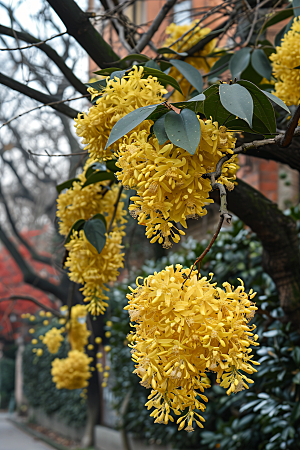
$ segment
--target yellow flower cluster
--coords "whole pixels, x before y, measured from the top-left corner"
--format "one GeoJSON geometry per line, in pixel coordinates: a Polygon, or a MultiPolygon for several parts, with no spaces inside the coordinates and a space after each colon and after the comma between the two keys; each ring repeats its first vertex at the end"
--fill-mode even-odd
{"type": "Polygon", "coordinates": [[[89,365],[93,358],[88,357],[85,353],[77,350],[72,350],[68,352],[68,357],[64,359],[60,359],[56,358],[52,363],[52,368],[51,373],[57,389],[61,389],[63,388],[72,390],[82,388],[88,386],[88,380],[91,376],[90,368],[89,365]]]}
{"type": "MultiPolygon", "coordinates": [[[[232,154],[236,139],[224,126],[219,127],[217,122],[199,120],[201,128],[201,139],[198,147],[194,155],[190,155],[187,151],[170,143],[160,146],[156,138],[149,138],[147,131],[133,132],[128,138],[126,135],[116,154],[119,158],[117,165],[123,170],[116,174],[125,188],[136,189],[138,196],[131,197],[132,203],[129,207],[130,214],[138,220],[139,224],[146,225],[146,236],[151,239],[151,243],[157,241],[167,248],[172,245],[170,238],[177,243],[184,232],[176,228],[172,222],[179,223],[186,228],[186,219],[197,218],[206,214],[205,204],[214,202],[208,197],[212,187],[210,180],[202,178],[203,174],[213,171],[221,157],[227,153],[232,154]]],[[[233,156],[227,163],[223,165],[222,174],[218,181],[226,185],[230,190],[234,187],[233,183],[238,166],[236,156],[233,156]]]]}
{"type": "Polygon", "coordinates": [[[62,342],[64,339],[62,335],[62,333],[64,330],[64,328],[56,329],[58,328],[54,327],[48,331],[45,335],[42,341],[47,347],[49,352],[53,354],[57,353],[60,347],[62,342]]]}
{"type": "MultiPolygon", "coordinates": [[[[72,187],[59,195],[57,202],[57,216],[60,220],[59,224],[60,234],[67,235],[75,222],[80,219],[88,220],[96,214],[101,213],[106,217],[107,225],[109,227],[114,211],[114,205],[117,199],[119,192],[119,188],[115,183],[111,188],[107,188],[109,183],[107,180],[92,184],[82,187],[86,180],[86,172],[87,166],[83,173],[78,176],[80,182],[74,182],[72,187]]],[[[126,213],[124,206],[124,202],[120,201],[118,205],[114,221],[114,227],[123,225],[126,221],[125,217],[126,213]]]]}
{"type": "MultiPolygon", "coordinates": [[[[194,28],[196,21],[191,24],[183,25],[177,25],[173,23],[168,26],[165,33],[169,36],[164,43],[164,47],[169,47],[178,52],[185,52],[191,48],[211,32],[211,28],[200,28],[199,25],[175,44],[171,46],[171,44],[179,39],[182,35],[186,33],[192,28],[194,28]]],[[[206,74],[219,57],[207,56],[215,51],[217,39],[213,39],[201,50],[197,52],[192,56],[185,58],[185,62],[189,63],[198,70],[203,70],[206,74]]],[[[175,101],[181,101],[185,99],[190,89],[193,90],[189,82],[185,79],[181,80],[182,76],[178,70],[173,67],[170,72],[169,75],[173,77],[179,81],[180,86],[184,95],[183,97],[177,90],[173,95],[171,100],[175,101]]]]}
{"type": "Polygon", "coordinates": [[[83,230],[73,232],[71,241],[65,246],[69,253],[66,261],[65,266],[69,268],[69,276],[72,281],[85,285],[81,289],[85,298],[84,301],[89,302],[88,309],[93,315],[103,314],[107,305],[105,301],[109,298],[102,292],[109,289],[104,285],[111,281],[116,281],[119,274],[118,268],[123,267],[123,259],[124,253],[121,253],[122,246],[121,244],[124,233],[117,229],[106,235],[106,243],[100,255],[95,248],[87,239],[83,230]]]}
{"type": "Polygon", "coordinates": [[[88,343],[88,339],[91,333],[87,328],[86,321],[87,311],[87,307],[83,305],[77,304],[71,308],[71,319],[68,323],[66,328],[68,332],[68,341],[70,342],[72,350],[77,350],[83,352],[85,347],[88,343]]]}
{"type": "MultiPolygon", "coordinates": [[[[112,153],[109,149],[105,150],[105,146],[107,142],[111,130],[118,120],[127,114],[138,108],[153,104],[161,103],[163,94],[167,93],[166,89],[158,82],[156,77],[149,76],[142,79],[144,67],[133,66],[133,70],[127,75],[120,79],[118,77],[110,80],[107,76],[107,85],[105,89],[100,92],[91,91],[94,97],[97,94],[101,96],[89,110],[88,114],[84,113],[79,114],[77,119],[75,119],[77,135],[83,138],[83,142],[88,150],[91,157],[97,160],[103,160],[112,159],[112,153]]],[[[112,148],[116,149],[118,145],[116,142],[112,148]]],[[[143,123],[142,127],[146,126],[143,123]]]]}
{"type": "Polygon", "coordinates": [[[300,100],[300,74],[299,69],[294,68],[300,66],[300,40],[299,36],[300,30],[300,18],[296,17],[290,30],[285,35],[280,46],[276,47],[276,52],[270,55],[270,59],[273,63],[273,74],[277,80],[275,84],[275,90],[274,94],[284,101],[288,105],[298,105],[300,100]]]}
{"type": "Polygon", "coordinates": [[[130,319],[136,332],[130,335],[132,358],[136,365],[135,373],[141,378],[141,384],[147,388],[153,387],[146,406],[154,409],[150,415],[155,418],[156,423],[167,423],[174,420],[170,412],[181,416],[177,421],[180,430],[187,425],[186,430],[193,431],[193,421],[202,429],[204,420],[200,413],[205,410],[206,396],[202,394],[206,388],[210,387],[206,372],[211,371],[217,373],[217,382],[227,389],[227,394],[238,392],[248,387],[247,383],[254,382],[240,371],[250,374],[256,371],[251,364],[258,365],[252,358],[250,346],[256,345],[257,335],[253,336],[254,325],[248,324],[257,308],[251,300],[255,295],[252,290],[246,295],[243,284],[235,289],[227,282],[223,284],[224,290],[218,287],[205,277],[198,279],[196,270],[190,275],[190,269],[183,269],[181,265],[167,267],[162,271],[146,278],[141,286],[137,283],[137,288],[127,295],[130,304],[124,308],[129,311],[130,319]]]}

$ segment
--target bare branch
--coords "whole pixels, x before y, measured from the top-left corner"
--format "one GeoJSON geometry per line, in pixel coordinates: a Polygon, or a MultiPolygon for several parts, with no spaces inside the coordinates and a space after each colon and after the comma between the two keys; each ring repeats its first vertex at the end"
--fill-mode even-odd
{"type": "Polygon", "coordinates": [[[45,152],[46,154],[47,155],[34,153],[30,150],[28,150],[28,153],[31,155],[36,156],[40,156],[57,157],[68,157],[80,155],[85,155],[89,154],[85,151],[83,152],[72,153],[64,154],[50,154],[45,148],[45,152]]]}
{"type": "Polygon", "coordinates": [[[20,300],[29,301],[34,303],[38,306],[40,306],[43,310],[51,312],[53,315],[59,318],[63,318],[64,316],[62,315],[56,310],[50,307],[45,305],[34,298],[29,296],[19,295],[11,295],[11,296],[3,298],[0,299],[0,302],[2,302],[10,300],[17,301],[15,300],[20,300]]]}
{"type": "Polygon", "coordinates": [[[28,49],[34,47],[38,47],[47,42],[57,37],[67,34],[66,30],[65,32],[60,33],[53,36],[49,38],[39,42],[31,44],[31,45],[21,47],[9,48],[0,48],[0,51],[8,51],[23,50],[28,49]]]}
{"type": "Polygon", "coordinates": [[[109,234],[112,229],[113,224],[116,214],[119,202],[120,201],[123,189],[123,188],[122,184],[119,189],[119,191],[118,196],[114,205],[114,210],[112,218],[109,226],[108,233],[109,234]]]}

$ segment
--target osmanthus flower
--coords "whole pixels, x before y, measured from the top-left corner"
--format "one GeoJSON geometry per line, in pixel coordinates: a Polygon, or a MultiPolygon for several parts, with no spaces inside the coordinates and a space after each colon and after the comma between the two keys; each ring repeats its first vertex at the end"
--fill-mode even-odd
{"type": "Polygon", "coordinates": [[[91,376],[90,367],[89,365],[93,358],[89,357],[84,353],[80,351],[76,350],[70,350],[67,358],[63,359],[56,358],[52,363],[52,368],[51,373],[53,377],[53,382],[56,383],[56,388],[59,389],[65,388],[71,390],[76,389],[83,388],[88,386],[88,380],[91,376]]]}
{"type": "Polygon", "coordinates": [[[86,322],[87,310],[86,305],[77,304],[71,308],[71,317],[69,321],[66,326],[68,334],[68,341],[70,342],[72,350],[77,350],[83,352],[85,347],[88,343],[88,339],[91,333],[87,328],[86,322]]]}
{"type": "MultiPolygon", "coordinates": [[[[214,171],[217,163],[224,154],[232,154],[236,139],[224,126],[219,127],[217,122],[209,120],[205,122],[199,119],[201,130],[201,139],[198,147],[194,155],[168,142],[162,146],[154,136],[150,138],[146,130],[139,131],[124,137],[123,141],[115,155],[119,158],[117,164],[122,170],[116,173],[125,188],[136,189],[137,195],[130,198],[132,202],[128,209],[132,216],[138,219],[139,224],[146,225],[146,235],[153,242],[157,241],[167,247],[172,245],[171,240],[178,242],[184,231],[177,229],[174,223],[180,223],[182,227],[187,228],[186,220],[190,218],[197,218],[207,214],[206,205],[213,202],[209,197],[211,186],[210,180],[202,177],[205,173],[214,171]]],[[[223,165],[221,177],[217,180],[232,189],[238,168],[237,157],[233,157],[223,165]]]]}
{"type": "MultiPolygon", "coordinates": [[[[185,52],[191,48],[211,32],[211,29],[207,27],[203,28],[199,26],[193,27],[197,24],[195,20],[192,24],[182,25],[178,25],[174,23],[170,24],[166,29],[166,34],[169,36],[164,43],[164,47],[169,47],[178,52],[185,52]],[[188,34],[171,46],[171,44],[179,39],[179,38],[186,33],[188,34]],[[187,33],[190,29],[191,31],[187,33]]],[[[185,61],[199,70],[201,70],[205,73],[207,73],[215,62],[219,59],[219,56],[213,56],[212,54],[217,51],[216,47],[217,39],[213,39],[205,45],[203,49],[186,58],[185,61]]],[[[182,76],[178,70],[173,66],[169,74],[170,75],[178,80],[184,96],[184,98],[177,90],[172,96],[172,101],[182,101],[188,93],[190,89],[194,89],[185,78],[182,81],[182,76]]],[[[173,57],[175,55],[169,55],[173,57]]]]}
{"type": "Polygon", "coordinates": [[[285,34],[281,42],[281,45],[276,47],[276,52],[270,55],[270,59],[273,63],[273,74],[277,80],[275,84],[275,90],[274,94],[284,101],[288,105],[298,105],[300,100],[300,78],[299,69],[296,69],[300,64],[300,18],[296,17],[293,22],[291,29],[285,34]]]}
{"type": "MultiPolygon", "coordinates": [[[[60,234],[67,235],[75,222],[80,219],[88,220],[97,213],[102,213],[106,218],[108,227],[114,214],[114,206],[119,194],[119,188],[116,183],[109,187],[109,181],[107,180],[96,183],[83,187],[86,180],[86,171],[88,167],[93,161],[90,160],[90,164],[86,165],[84,172],[77,177],[81,180],[73,183],[73,186],[65,192],[60,193],[57,202],[57,216],[60,220],[59,225],[60,234]]],[[[124,208],[124,202],[120,201],[118,205],[113,226],[120,226],[126,223],[126,211],[124,208]]],[[[122,198],[126,197],[124,194],[122,198]]]]}
{"type": "Polygon", "coordinates": [[[84,297],[84,301],[88,302],[87,309],[94,315],[103,314],[107,305],[106,301],[108,298],[103,291],[108,289],[105,285],[108,283],[116,280],[119,274],[118,269],[123,267],[124,253],[121,252],[123,247],[121,244],[124,232],[116,228],[115,230],[106,235],[106,243],[100,255],[96,249],[87,239],[83,230],[73,232],[71,240],[65,246],[69,253],[64,266],[69,268],[69,276],[71,280],[77,283],[83,284],[82,290],[84,297]]]}
{"type": "MultiPolygon", "coordinates": [[[[82,142],[86,145],[85,149],[88,149],[90,156],[95,159],[104,161],[108,159],[112,159],[112,153],[109,149],[105,150],[105,146],[107,142],[110,132],[117,121],[127,114],[138,108],[153,104],[161,103],[163,94],[167,93],[166,89],[159,83],[156,77],[149,76],[143,79],[143,67],[133,66],[132,72],[120,79],[116,77],[110,80],[107,76],[107,85],[105,89],[100,92],[98,92],[99,98],[94,106],[89,109],[88,113],[80,113],[75,121],[77,135],[83,138],[82,142]]],[[[118,143],[114,143],[113,149],[117,149],[118,143]]],[[[95,96],[97,92],[93,90],[90,92],[95,96]]],[[[145,128],[145,122],[140,127],[145,128]]]]}
{"type": "Polygon", "coordinates": [[[42,341],[47,347],[49,352],[53,354],[57,353],[64,339],[62,335],[62,332],[66,330],[63,328],[58,329],[54,326],[53,328],[46,332],[45,336],[43,337],[42,341]]]}
{"type": "Polygon", "coordinates": [[[227,281],[221,289],[207,277],[198,278],[198,273],[184,268],[179,264],[174,267],[170,266],[145,278],[142,284],[136,281],[137,286],[127,297],[130,303],[125,308],[129,313],[132,325],[136,330],[129,335],[129,345],[132,349],[132,358],[135,363],[135,372],[141,379],[141,384],[147,388],[152,388],[146,405],[149,409],[154,408],[150,415],[155,418],[155,422],[167,424],[169,420],[174,421],[174,414],[182,416],[177,420],[180,429],[184,428],[188,431],[193,431],[194,421],[200,428],[204,420],[200,413],[205,410],[206,396],[202,393],[210,386],[207,372],[216,372],[218,384],[227,388],[227,394],[247,388],[252,381],[247,375],[257,371],[251,366],[259,364],[252,360],[250,345],[259,345],[256,341],[258,336],[253,333],[255,326],[248,324],[257,308],[251,300],[255,295],[251,289],[248,295],[244,289],[243,281],[235,290],[227,281]]]}

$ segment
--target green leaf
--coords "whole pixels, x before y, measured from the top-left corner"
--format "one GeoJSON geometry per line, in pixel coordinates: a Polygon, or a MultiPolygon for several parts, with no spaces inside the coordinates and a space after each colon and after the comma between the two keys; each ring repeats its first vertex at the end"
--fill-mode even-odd
{"type": "Polygon", "coordinates": [[[252,54],[251,57],[251,62],[253,67],[261,76],[266,78],[269,82],[271,79],[272,71],[272,67],[270,63],[263,50],[261,49],[255,49],[252,54]]]}
{"type": "Polygon", "coordinates": [[[87,178],[93,173],[96,171],[106,171],[106,167],[105,164],[98,162],[94,162],[96,163],[91,164],[86,171],[86,175],[85,173],[86,178],[87,178]]]}
{"type": "Polygon", "coordinates": [[[266,91],[262,91],[267,97],[275,103],[286,111],[290,114],[291,114],[290,110],[289,109],[281,99],[271,93],[270,93],[266,91]]]}
{"type": "Polygon", "coordinates": [[[68,189],[72,187],[74,182],[80,182],[80,179],[78,178],[72,178],[56,186],[56,189],[58,193],[61,193],[64,189],[68,189]]]}
{"type": "Polygon", "coordinates": [[[83,229],[86,237],[92,246],[93,245],[98,252],[100,254],[104,247],[106,242],[106,227],[103,221],[98,219],[94,219],[96,220],[91,220],[86,222],[83,229]]]}
{"type": "Polygon", "coordinates": [[[300,384],[300,372],[298,372],[293,378],[293,383],[298,384],[300,384]]]}
{"type": "Polygon", "coordinates": [[[229,119],[231,115],[224,107],[221,102],[219,92],[219,85],[214,85],[204,91],[206,98],[203,105],[203,112],[206,118],[209,119],[212,117],[213,121],[218,121],[221,126],[229,119]]]}
{"type": "Polygon", "coordinates": [[[217,60],[213,66],[212,66],[210,71],[207,76],[207,80],[210,81],[212,78],[217,77],[221,74],[226,70],[228,69],[229,62],[233,55],[233,54],[228,53],[224,55],[219,59],[217,60]],[[210,73],[215,71],[215,70],[219,69],[218,72],[210,74],[210,73]],[[225,66],[225,67],[222,66],[226,65],[225,66]]]}
{"type": "Polygon", "coordinates": [[[267,28],[280,22],[294,15],[293,11],[290,7],[290,9],[283,10],[274,15],[269,19],[267,21],[264,25],[261,31],[262,32],[267,28]]]}
{"type": "Polygon", "coordinates": [[[165,72],[173,66],[168,62],[166,61],[159,61],[160,67],[160,71],[161,69],[164,73],[165,72]]]}
{"type": "Polygon", "coordinates": [[[247,89],[250,93],[252,97],[254,106],[253,115],[257,117],[258,120],[262,121],[267,128],[270,134],[276,133],[276,122],[274,110],[272,105],[270,101],[260,89],[254,84],[249,81],[245,80],[241,80],[237,83],[247,89]]]}
{"type": "Polygon", "coordinates": [[[73,224],[66,238],[65,243],[66,244],[70,241],[73,233],[73,231],[78,231],[84,227],[85,221],[84,219],[79,219],[73,224]]]}
{"type": "Polygon", "coordinates": [[[241,73],[240,78],[242,80],[248,80],[252,82],[257,85],[260,83],[263,77],[258,73],[256,71],[253,67],[250,59],[250,61],[246,69],[241,73]]]}
{"type": "Polygon", "coordinates": [[[203,89],[203,81],[202,76],[198,70],[196,68],[189,64],[183,61],[175,59],[171,59],[170,62],[185,78],[199,93],[201,93],[203,89]]]}
{"type": "MultiPolygon", "coordinates": [[[[150,116],[151,113],[156,109],[158,105],[149,105],[144,107],[139,108],[126,115],[117,122],[112,129],[107,142],[105,149],[112,145],[112,144],[125,135],[133,129],[150,116]]],[[[155,70],[154,68],[150,70],[155,70]]]]}
{"type": "MultiPolygon", "coordinates": [[[[196,95],[191,98],[192,99],[187,100],[187,102],[193,102],[204,101],[206,97],[205,96],[202,92],[201,94],[196,95]]],[[[183,103],[185,103],[184,101],[183,103]]]]}
{"type": "Polygon", "coordinates": [[[200,141],[201,133],[201,129],[199,121],[197,115],[192,111],[188,109],[183,109],[179,115],[173,111],[168,112],[165,117],[165,130],[168,137],[172,143],[186,150],[192,155],[195,153],[200,141]]]}
{"type": "Polygon", "coordinates": [[[148,56],[141,54],[130,54],[132,55],[128,55],[122,59],[116,62],[119,63],[121,66],[121,63],[129,61],[140,61],[144,62],[149,61],[150,58],[148,56]]]}
{"type": "Polygon", "coordinates": [[[103,224],[104,222],[105,228],[106,230],[107,228],[107,224],[105,216],[102,214],[98,213],[94,215],[90,220],[95,220],[97,219],[102,220],[103,224]]]}
{"type": "Polygon", "coordinates": [[[107,169],[111,170],[110,171],[115,173],[115,172],[119,171],[123,170],[122,169],[116,166],[116,161],[114,160],[108,160],[107,162],[106,160],[106,165],[107,169]]]}
{"type": "Polygon", "coordinates": [[[159,81],[163,84],[168,85],[168,84],[177,90],[182,94],[181,88],[180,87],[177,81],[172,77],[159,70],[147,67],[144,67],[143,76],[143,78],[146,78],[150,75],[157,77],[158,81],[159,81]]]}
{"type": "Polygon", "coordinates": [[[110,79],[114,79],[115,77],[120,79],[129,71],[126,69],[124,70],[118,70],[111,73],[110,78],[110,79]]]}
{"type": "Polygon", "coordinates": [[[144,67],[154,68],[155,69],[160,70],[160,66],[158,65],[156,61],[152,60],[148,60],[150,61],[147,61],[144,67]]]}
{"type": "Polygon", "coordinates": [[[162,145],[169,139],[166,133],[165,128],[165,119],[166,115],[164,115],[160,118],[154,123],[153,130],[157,139],[158,139],[159,144],[162,145]]]}
{"type": "Polygon", "coordinates": [[[291,415],[291,420],[292,422],[298,420],[300,417],[300,402],[299,402],[295,404],[291,415]]]}
{"type": "Polygon", "coordinates": [[[119,71],[120,69],[116,67],[110,67],[112,68],[108,68],[96,71],[97,72],[92,72],[98,75],[105,76],[107,76],[112,75],[110,74],[116,71],[119,71]]]}
{"type": "Polygon", "coordinates": [[[94,173],[90,175],[82,187],[83,188],[89,185],[97,183],[101,181],[108,180],[117,181],[113,172],[101,171],[95,171],[94,173]]]}
{"type": "Polygon", "coordinates": [[[105,79],[103,80],[99,80],[95,82],[90,83],[86,83],[86,85],[95,89],[100,92],[106,87],[107,83],[105,79]]]}
{"type": "Polygon", "coordinates": [[[294,16],[296,17],[300,15],[300,0],[293,0],[294,16]]]}
{"type": "Polygon", "coordinates": [[[245,47],[235,53],[232,57],[229,62],[229,68],[231,72],[233,78],[238,77],[241,72],[247,67],[250,60],[250,54],[251,50],[249,47],[245,47]]]}
{"type": "Polygon", "coordinates": [[[253,109],[253,101],[250,93],[243,87],[238,84],[234,84],[230,85],[226,84],[222,84],[219,86],[220,98],[221,102],[225,109],[234,115],[244,120],[252,127],[253,109]]]}
{"type": "MultiPolygon", "coordinates": [[[[166,114],[169,110],[164,104],[159,104],[156,109],[152,112],[148,118],[148,120],[152,120],[155,121],[159,119],[162,115],[166,114]]],[[[173,104],[176,105],[176,103],[173,104]]]]}
{"type": "Polygon", "coordinates": [[[276,47],[281,45],[281,41],[286,33],[289,31],[292,26],[294,20],[294,16],[288,23],[288,24],[281,29],[277,34],[274,42],[276,47]]]}
{"type": "Polygon", "coordinates": [[[166,47],[162,47],[162,48],[157,49],[157,53],[160,54],[175,54],[179,56],[183,56],[184,57],[188,55],[188,53],[184,52],[182,52],[180,53],[170,48],[166,47]]]}

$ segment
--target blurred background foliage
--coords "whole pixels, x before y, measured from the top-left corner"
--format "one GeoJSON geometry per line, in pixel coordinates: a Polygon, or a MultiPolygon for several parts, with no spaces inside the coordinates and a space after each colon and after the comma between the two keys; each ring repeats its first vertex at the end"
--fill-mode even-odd
{"type": "MultiPolygon", "coordinates": [[[[271,279],[262,269],[262,247],[255,234],[245,228],[242,222],[235,219],[231,228],[223,230],[202,264],[201,272],[204,277],[210,272],[214,273],[221,286],[225,280],[237,286],[237,278],[242,278],[248,291],[251,287],[257,292],[256,304],[259,308],[254,319],[260,339],[260,347],[253,349],[257,360],[262,363],[254,377],[255,382],[250,389],[228,397],[224,389],[215,384],[215,374],[209,374],[213,386],[206,393],[209,399],[204,417],[206,422],[204,431],[197,428],[193,433],[178,432],[175,424],[165,426],[155,424],[144,405],[150,392],[139,385],[139,377],[132,373],[134,365],[130,358],[130,350],[126,336],[131,330],[128,320],[128,312],[123,310],[127,302],[126,297],[128,283],[134,287],[136,275],[146,276],[162,269],[167,265],[180,263],[184,266],[190,266],[206,247],[209,241],[205,239],[198,243],[191,238],[187,239],[180,249],[157,261],[147,261],[140,270],[121,283],[111,291],[110,313],[113,324],[111,342],[111,357],[114,380],[112,379],[115,411],[124,411],[118,425],[130,433],[139,430],[139,436],[150,444],[169,444],[178,449],[199,449],[204,450],[216,448],[231,450],[289,449],[294,450],[299,449],[300,435],[300,338],[298,333],[291,329],[291,324],[284,321],[274,284],[271,279]]],[[[300,218],[299,208],[295,207],[286,212],[298,222],[300,218]]]]}

